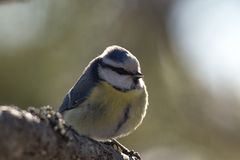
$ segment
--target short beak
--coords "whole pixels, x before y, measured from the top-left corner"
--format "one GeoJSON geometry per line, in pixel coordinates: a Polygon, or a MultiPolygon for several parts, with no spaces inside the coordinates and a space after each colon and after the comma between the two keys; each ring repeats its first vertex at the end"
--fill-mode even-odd
{"type": "Polygon", "coordinates": [[[144,77],[144,75],[140,72],[138,72],[134,74],[134,78],[135,78],[139,79],[144,77]]]}

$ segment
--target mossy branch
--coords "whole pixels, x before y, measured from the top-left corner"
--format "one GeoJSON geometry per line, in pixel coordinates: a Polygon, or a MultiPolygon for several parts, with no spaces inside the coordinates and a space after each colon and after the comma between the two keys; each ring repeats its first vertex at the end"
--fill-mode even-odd
{"type": "Polygon", "coordinates": [[[21,110],[16,107],[4,106],[0,106],[0,159],[9,160],[78,160],[124,160],[123,156],[112,147],[96,141],[89,138],[85,136],[76,135],[74,130],[67,126],[59,113],[55,112],[49,107],[44,107],[40,109],[35,109],[33,108],[28,111],[21,110]]]}

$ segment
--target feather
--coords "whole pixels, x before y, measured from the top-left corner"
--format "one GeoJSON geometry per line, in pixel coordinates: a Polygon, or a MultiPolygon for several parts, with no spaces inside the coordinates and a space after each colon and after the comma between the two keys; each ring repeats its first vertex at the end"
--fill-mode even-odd
{"type": "Polygon", "coordinates": [[[84,102],[87,97],[88,97],[92,90],[96,85],[99,80],[100,80],[98,76],[98,65],[101,60],[102,59],[97,58],[90,62],[83,73],[80,77],[76,84],[71,88],[65,97],[62,104],[59,109],[59,112],[62,113],[67,110],[77,107],[82,103],[84,102]]]}

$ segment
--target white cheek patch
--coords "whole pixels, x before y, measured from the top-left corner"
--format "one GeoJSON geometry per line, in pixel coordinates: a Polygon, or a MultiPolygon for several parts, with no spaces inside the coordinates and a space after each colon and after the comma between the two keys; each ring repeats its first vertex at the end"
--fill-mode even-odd
{"type": "Polygon", "coordinates": [[[99,76],[106,81],[112,85],[118,88],[123,89],[131,89],[132,85],[133,85],[133,81],[131,77],[127,75],[121,75],[115,72],[110,69],[100,67],[99,70],[99,76]]]}

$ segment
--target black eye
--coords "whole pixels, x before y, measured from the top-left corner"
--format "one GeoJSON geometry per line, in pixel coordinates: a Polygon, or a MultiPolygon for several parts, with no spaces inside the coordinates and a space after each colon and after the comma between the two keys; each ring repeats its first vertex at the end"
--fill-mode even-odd
{"type": "Polygon", "coordinates": [[[110,65],[106,64],[102,62],[102,63],[99,64],[104,68],[108,68],[118,73],[118,74],[127,75],[134,75],[130,72],[129,72],[122,68],[118,67],[114,67],[110,65]]]}
{"type": "Polygon", "coordinates": [[[118,74],[122,74],[129,75],[130,73],[122,68],[112,67],[111,69],[118,73],[118,74]]]}

